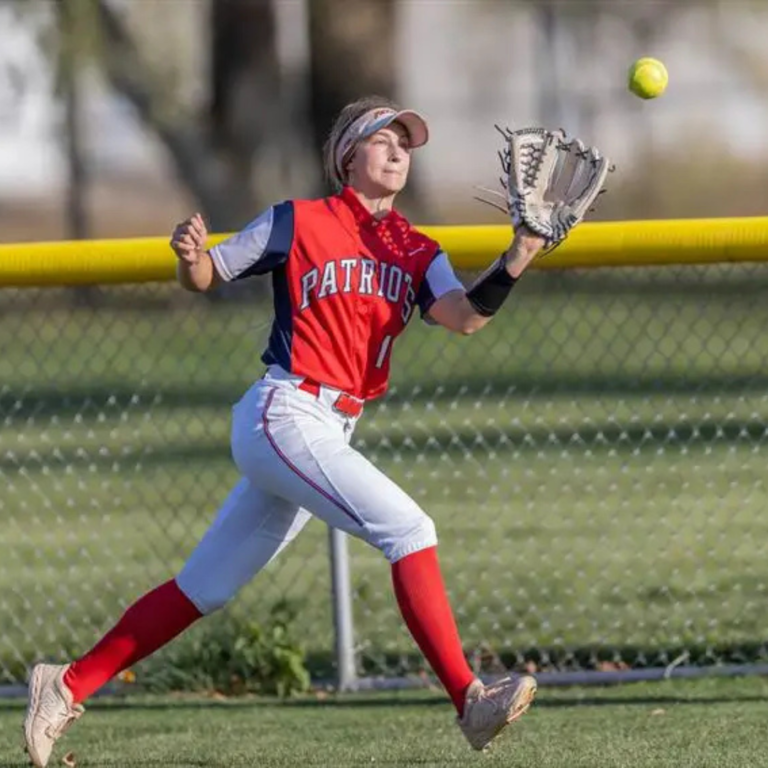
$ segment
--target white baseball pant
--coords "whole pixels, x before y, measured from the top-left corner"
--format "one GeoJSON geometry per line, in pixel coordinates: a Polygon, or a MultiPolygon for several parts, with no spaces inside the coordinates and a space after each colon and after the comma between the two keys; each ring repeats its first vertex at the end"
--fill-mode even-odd
{"type": "Polygon", "coordinates": [[[390,563],[438,543],[434,524],[412,498],[349,444],[356,422],[333,408],[339,391],[322,386],[318,397],[297,388],[302,379],[273,366],[264,378],[256,382],[233,408],[231,443],[233,458],[243,477],[231,491],[212,524],[177,577],[179,587],[204,615],[223,606],[294,538],[313,515],[381,550],[390,563]]]}

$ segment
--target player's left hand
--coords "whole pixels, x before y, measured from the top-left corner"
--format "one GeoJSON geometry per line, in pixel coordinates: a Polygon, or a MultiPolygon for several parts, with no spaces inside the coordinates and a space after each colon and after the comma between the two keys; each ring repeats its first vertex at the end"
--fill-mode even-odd
{"type": "MultiPolygon", "coordinates": [[[[504,210],[510,217],[516,233],[522,226],[544,239],[544,247],[551,248],[563,241],[573,227],[581,221],[602,192],[607,175],[614,168],[596,147],[587,147],[577,139],[568,140],[563,131],[548,131],[542,128],[530,128],[513,131],[499,129],[506,141],[506,147],[499,154],[504,175],[500,180],[505,192],[499,195],[505,202],[504,210]]],[[[494,205],[492,201],[482,200],[494,205]]]]}

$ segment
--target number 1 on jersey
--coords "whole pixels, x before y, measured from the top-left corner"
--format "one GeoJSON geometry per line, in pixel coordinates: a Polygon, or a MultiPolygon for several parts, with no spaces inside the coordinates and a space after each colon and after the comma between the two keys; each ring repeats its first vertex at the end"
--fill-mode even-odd
{"type": "Polygon", "coordinates": [[[383,340],[380,347],[375,366],[377,369],[381,369],[386,359],[390,349],[392,341],[392,335],[386,335],[383,340]]]}

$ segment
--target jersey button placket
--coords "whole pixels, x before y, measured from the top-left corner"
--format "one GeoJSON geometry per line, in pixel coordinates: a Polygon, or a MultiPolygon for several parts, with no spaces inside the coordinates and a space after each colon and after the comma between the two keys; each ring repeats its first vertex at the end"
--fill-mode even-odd
{"type": "Polygon", "coordinates": [[[357,366],[361,376],[366,377],[366,365],[362,356],[367,356],[370,332],[369,325],[369,318],[370,308],[367,299],[367,297],[358,293],[355,297],[355,314],[354,318],[355,334],[355,349],[357,350],[358,360],[357,366]]]}
{"type": "MultiPolygon", "coordinates": [[[[368,336],[369,338],[368,319],[369,308],[365,296],[357,290],[353,295],[353,302],[352,323],[354,328],[353,333],[354,337],[353,342],[354,357],[358,375],[365,378],[366,374],[366,366],[361,355],[367,354],[368,336]]],[[[358,225],[358,241],[361,247],[365,240],[364,227],[358,225]]],[[[362,259],[371,258],[371,255],[366,255],[364,247],[359,252],[362,259]]]]}

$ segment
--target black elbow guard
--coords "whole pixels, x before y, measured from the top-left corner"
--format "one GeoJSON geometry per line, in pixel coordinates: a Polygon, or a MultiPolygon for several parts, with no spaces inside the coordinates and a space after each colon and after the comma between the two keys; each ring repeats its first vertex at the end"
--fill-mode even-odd
{"type": "Polygon", "coordinates": [[[490,317],[496,314],[503,304],[518,279],[509,275],[500,257],[485,273],[480,276],[466,294],[468,300],[477,313],[485,317],[490,317]]]}

